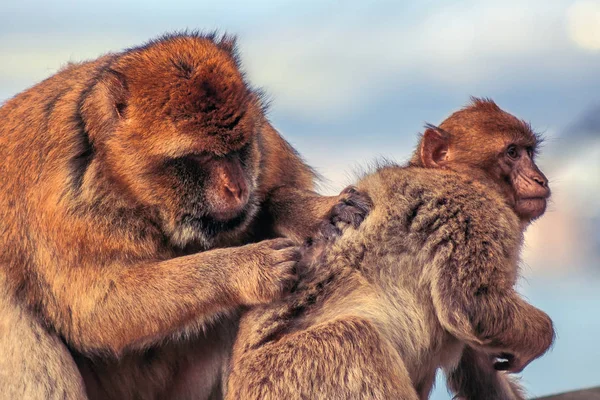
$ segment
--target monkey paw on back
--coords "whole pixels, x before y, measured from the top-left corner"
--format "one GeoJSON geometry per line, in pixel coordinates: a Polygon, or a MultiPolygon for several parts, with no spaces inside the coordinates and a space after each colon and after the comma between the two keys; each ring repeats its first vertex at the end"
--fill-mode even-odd
{"type": "Polygon", "coordinates": [[[328,243],[340,237],[347,228],[358,228],[369,213],[373,205],[369,196],[365,193],[358,190],[353,184],[345,188],[340,192],[338,203],[333,206],[325,220],[320,223],[316,231],[304,244],[301,249],[302,256],[299,268],[303,269],[309,264],[318,259],[328,243]]]}
{"type": "Polygon", "coordinates": [[[300,247],[292,240],[281,238],[229,249],[232,254],[239,251],[241,258],[249,256],[255,259],[250,264],[244,259],[244,263],[255,266],[247,270],[239,269],[239,275],[236,279],[239,283],[239,292],[242,298],[242,303],[248,305],[265,304],[279,298],[293,287],[297,280],[296,265],[302,255],[300,247]]]}
{"type": "Polygon", "coordinates": [[[357,228],[367,216],[372,207],[372,201],[366,193],[360,192],[355,186],[351,185],[342,190],[339,201],[331,210],[326,220],[321,225],[315,237],[327,240],[331,240],[341,235],[346,228],[351,226],[357,228]]]}

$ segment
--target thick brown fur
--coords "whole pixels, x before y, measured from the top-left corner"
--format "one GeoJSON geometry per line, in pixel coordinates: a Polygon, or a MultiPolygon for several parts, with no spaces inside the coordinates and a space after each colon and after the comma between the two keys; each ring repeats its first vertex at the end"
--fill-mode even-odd
{"type": "Polygon", "coordinates": [[[529,361],[543,354],[553,341],[552,323],[545,314],[523,301],[515,291],[518,257],[522,236],[519,220],[502,198],[482,185],[456,173],[413,167],[388,166],[362,180],[357,187],[372,198],[374,207],[359,229],[345,231],[342,237],[327,245],[309,268],[294,296],[277,304],[259,306],[244,315],[234,350],[227,396],[232,399],[320,398],[325,399],[373,398],[424,399],[429,395],[437,368],[454,369],[466,344],[489,355],[504,353],[517,354],[529,361]]]}
{"type": "Polygon", "coordinates": [[[78,64],[70,64],[51,77],[9,100],[0,110],[0,262],[3,290],[0,342],[3,359],[0,392],[14,398],[81,397],[81,382],[72,375],[75,358],[90,398],[205,398],[218,394],[240,311],[247,306],[276,300],[294,282],[299,250],[291,239],[260,240],[284,235],[300,241],[308,236],[325,219],[332,217],[332,208],[342,200],[352,203],[353,194],[321,198],[312,191],[314,174],[266,120],[260,93],[250,87],[241,73],[232,38],[212,35],[178,34],[166,36],[143,46],[78,64]],[[48,361],[47,379],[38,381],[38,369],[48,361]],[[64,354],[65,345],[74,356],[70,359],[64,354]]]}
{"type": "MultiPolygon", "coordinates": [[[[524,228],[531,219],[540,215],[541,201],[519,213],[515,205],[529,186],[514,182],[507,172],[490,171],[491,158],[504,163],[504,149],[514,143],[501,131],[484,133],[497,140],[482,156],[481,164],[458,161],[454,155],[465,155],[452,146],[455,132],[432,128],[450,136],[441,142],[429,139],[439,132],[426,133],[410,166],[385,166],[360,181],[356,188],[372,198],[373,209],[359,228],[346,230],[342,237],[332,242],[319,240],[305,253],[303,278],[294,295],[275,304],[258,306],[243,316],[234,348],[227,398],[234,399],[427,399],[439,367],[447,371],[450,388],[462,399],[522,399],[523,394],[519,386],[498,368],[517,372],[545,352],[554,341],[553,323],[546,314],[525,302],[514,289],[524,228]]],[[[517,170],[541,181],[543,176],[530,166],[517,170]]],[[[478,100],[470,107],[478,109],[496,106],[489,101],[478,100]]],[[[509,131],[518,139],[530,134],[520,123],[517,132],[509,131]]],[[[480,133],[464,151],[476,151],[480,133]]],[[[478,129],[468,120],[460,129],[478,129]]],[[[495,116],[484,112],[477,121],[495,116]]],[[[528,153],[532,141],[519,150],[528,153]]]]}
{"type": "MultiPolygon", "coordinates": [[[[519,119],[503,110],[493,100],[474,98],[468,106],[454,113],[441,123],[439,127],[429,126],[412,160],[411,165],[462,171],[474,178],[484,181],[503,195],[505,200],[519,215],[523,229],[534,219],[542,215],[545,210],[546,198],[550,195],[547,180],[535,164],[534,159],[542,140],[541,136],[533,131],[529,123],[519,119]],[[445,153],[434,163],[426,163],[421,156],[426,142],[425,138],[428,134],[443,135],[445,139],[440,143],[445,153]],[[521,153],[517,160],[513,160],[505,154],[510,145],[516,147],[521,153]],[[531,196],[540,196],[544,199],[540,201],[533,201],[534,205],[518,199],[531,196]]],[[[524,391],[517,381],[494,368],[493,357],[466,347],[463,357],[456,369],[447,372],[449,388],[456,394],[456,399],[524,399],[524,391]]]]}

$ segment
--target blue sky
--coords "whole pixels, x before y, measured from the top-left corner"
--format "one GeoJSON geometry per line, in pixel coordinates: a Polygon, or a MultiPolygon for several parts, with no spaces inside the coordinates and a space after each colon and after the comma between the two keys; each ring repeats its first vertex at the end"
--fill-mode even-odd
{"type": "MultiPolygon", "coordinates": [[[[526,369],[522,378],[532,395],[536,395],[600,384],[597,361],[600,356],[600,318],[600,119],[600,0],[574,0],[392,1],[168,1],[80,1],[4,0],[0,14],[0,102],[51,74],[67,62],[82,60],[135,45],[165,32],[184,29],[217,29],[237,34],[243,61],[250,82],[265,89],[272,100],[270,120],[326,179],[321,189],[333,193],[352,181],[353,170],[382,155],[400,161],[407,160],[425,121],[437,123],[467,102],[470,95],[493,97],[500,106],[529,121],[548,138],[539,161],[550,179],[554,198],[547,214],[527,231],[520,290],[531,302],[548,312],[556,322],[558,339],[552,352],[526,369]]],[[[442,384],[433,398],[448,399],[442,384]]]]}

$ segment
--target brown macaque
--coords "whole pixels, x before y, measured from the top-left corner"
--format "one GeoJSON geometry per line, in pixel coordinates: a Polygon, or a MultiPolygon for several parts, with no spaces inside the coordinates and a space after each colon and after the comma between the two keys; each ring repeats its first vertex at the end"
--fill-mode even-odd
{"type": "MultiPolygon", "coordinates": [[[[411,161],[412,165],[421,167],[449,169],[463,172],[477,179],[486,180],[491,184],[496,184],[498,191],[502,193],[507,203],[518,214],[523,230],[532,221],[542,215],[545,211],[550,192],[547,179],[535,164],[534,159],[540,139],[532,130],[529,124],[504,111],[491,100],[473,98],[471,105],[453,114],[441,123],[439,127],[429,125],[424,134],[420,147],[411,161]]],[[[448,372],[448,385],[455,393],[457,399],[524,399],[523,389],[516,382],[497,370],[511,370],[516,373],[523,368],[513,358],[501,363],[491,361],[488,354],[478,352],[471,348],[467,348],[457,368],[448,372]]]]}
{"type": "Polygon", "coordinates": [[[232,38],[225,36],[175,33],[145,45],[82,63],[70,64],[56,74],[7,101],[0,109],[0,274],[3,299],[0,318],[1,396],[12,399],[83,398],[82,386],[91,399],[218,398],[240,313],[248,306],[275,301],[296,282],[295,267],[301,255],[295,241],[305,239],[323,220],[355,220],[365,213],[355,192],[325,198],[313,193],[314,173],[267,121],[260,93],[249,86],[241,73],[232,38]]]}
{"type": "Polygon", "coordinates": [[[371,211],[359,227],[343,229],[343,235],[332,240],[327,225],[305,250],[299,269],[301,280],[291,296],[274,303],[257,306],[243,315],[234,347],[226,399],[428,399],[438,368],[447,371],[450,387],[462,399],[521,399],[523,391],[499,369],[516,373],[545,353],[555,339],[552,321],[546,314],[524,301],[514,289],[518,276],[519,257],[525,225],[543,213],[549,193],[547,181],[533,161],[538,139],[529,126],[486,100],[474,99],[472,105],[454,114],[439,127],[428,126],[409,166],[387,165],[362,178],[355,187],[372,201],[371,211]]]}

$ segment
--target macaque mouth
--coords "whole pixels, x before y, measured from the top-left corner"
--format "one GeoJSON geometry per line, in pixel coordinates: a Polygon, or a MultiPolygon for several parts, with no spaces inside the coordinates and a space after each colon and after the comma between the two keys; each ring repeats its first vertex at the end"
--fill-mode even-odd
{"type": "Polygon", "coordinates": [[[246,212],[245,205],[240,208],[234,208],[221,211],[210,211],[209,217],[217,221],[225,222],[236,219],[240,216],[246,212]]]}
{"type": "Polygon", "coordinates": [[[545,211],[547,203],[547,197],[530,197],[528,198],[524,198],[518,199],[515,208],[519,215],[529,218],[536,218],[542,215],[545,211]]]}
{"type": "Polygon", "coordinates": [[[249,206],[239,209],[236,214],[230,218],[221,220],[222,219],[217,219],[212,215],[197,216],[190,214],[185,214],[181,219],[179,225],[183,227],[187,226],[209,237],[213,237],[221,233],[233,231],[243,225],[252,214],[249,206]]]}

